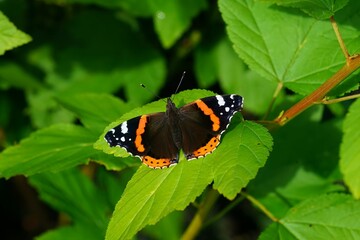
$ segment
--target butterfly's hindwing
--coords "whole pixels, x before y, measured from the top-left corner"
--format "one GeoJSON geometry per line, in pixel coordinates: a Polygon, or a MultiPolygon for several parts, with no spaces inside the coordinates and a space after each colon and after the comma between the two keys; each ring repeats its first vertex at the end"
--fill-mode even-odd
{"type": "Polygon", "coordinates": [[[140,157],[143,163],[153,168],[160,168],[169,166],[177,163],[179,150],[175,145],[171,135],[171,129],[165,117],[164,118],[165,113],[156,113],[154,114],[144,115],[127,120],[116,127],[107,132],[105,139],[111,147],[118,146],[122,147],[134,156],[140,157]]]}
{"type": "Polygon", "coordinates": [[[168,119],[164,117],[165,113],[157,113],[155,114],[148,115],[148,121],[145,130],[146,131],[143,135],[143,141],[145,146],[147,150],[146,155],[156,159],[166,159],[178,161],[178,154],[180,149],[177,148],[172,137],[171,130],[168,119]]]}
{"type": "Polygon", "coordinates": [[[218,134],[212,130],[213,126],[213,122],[211,121],[210,117],[206,115],[201,111],[196,103],[193,103],[186,105],[180,109],[181,122],[180,125],[182,136],[182,148],[188,160],[193,158],[192,153],[196,150],[206,145],[209,140],[218,134]]]}

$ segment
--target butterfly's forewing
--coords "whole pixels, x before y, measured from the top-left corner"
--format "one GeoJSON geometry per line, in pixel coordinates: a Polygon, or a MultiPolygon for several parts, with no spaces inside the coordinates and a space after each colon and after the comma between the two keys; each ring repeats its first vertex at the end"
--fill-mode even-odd
{"type": "Polygon", "coordinates": [[[221,134],[225,131],[230,123],[231,119],[234,115],[237,112],[241,111],[243,106],[243,99],[241,96],[234,94],[230,94],[232,95],[217,95],[213,97],[209,97],[201,99],[200,99],[213,113],[219,120],[220,124],[219,129],[216,131],[221,134]]]}
{"type": "Polygon", "coordinates": [[[126,151],[135,156],[141,156],[142,152],[138,150],[135,144],[136,137],[139,124],[140,124],[141,116],[139,116],[126,121],[125,121],[119,125],[108,131],[105,136],[105,139],[108,143],[110,147],[120,146],[121,147],[125,149],[126,151]]]}

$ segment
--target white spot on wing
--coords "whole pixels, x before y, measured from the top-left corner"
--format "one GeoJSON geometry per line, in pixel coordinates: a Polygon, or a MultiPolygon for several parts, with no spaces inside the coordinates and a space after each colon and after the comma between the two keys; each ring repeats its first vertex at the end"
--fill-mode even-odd
{"type": "Polygon", "coordinates": [[[125,142],[125,137],[123,136],[119,139],[123,142],[125,142]]]}
{"type": "Polygon", "coordinates": [[[230,108],[229,107],[225,107],[225,111],[228,112],[230,111],[230,108]]]}
{"type": "Polygon", "coordinates": [[[225,101],[223,97],[220,95],[216,95],[216,97],[218,101],[218,105],[220,106],[224,106],[225,105],[225,101]]]}
{"type": "Polygon", "coordinates": [[[125,134],[129,132],[128,131],[127,122],[126,121],[122,123],[121,126],[121,133],[125,134]]]}

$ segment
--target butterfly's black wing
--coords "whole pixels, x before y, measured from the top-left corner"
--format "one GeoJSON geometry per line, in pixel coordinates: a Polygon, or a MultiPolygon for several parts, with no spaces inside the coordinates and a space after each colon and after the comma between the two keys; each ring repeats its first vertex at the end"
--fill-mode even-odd
{"type": "Polygon", "coordinates": [[[139,116],[124,122],[112,129],[105,135],[105,139],[111,147],[115,146],[119,146],[127,150],[132,155],[140,157],[143,163],[153,168],[160,168],[167,167],[178,162],[178,156],[179,150],[176,146],[172,138],[171,130],[164,112],[139,116]]]}
{"type": "Polygon", "coordinates": [[[243,103],[242,97],[234,94],[230,95],[218,95],[200,99],[195,101],[180,108],[181,122],[180,126],[182,134],[182,148],[187,159],[192,159],[202,157],[211,152],[214,151],[220,142],[221,135],[227,128],[234,114],[242,109],[243,103]]]}

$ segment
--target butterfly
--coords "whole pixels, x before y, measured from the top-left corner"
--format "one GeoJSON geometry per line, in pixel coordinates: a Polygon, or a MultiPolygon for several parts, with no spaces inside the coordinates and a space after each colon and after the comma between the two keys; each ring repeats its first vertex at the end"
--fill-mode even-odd
{"type": "Polygon", "coordinates": [[[171,98],[167,98],[166,108],[166,112],[159,112],[151,114],[146,114],[130,119],[111,129],[105,135],[105,139],[110,147],[118,146],[123,148],[132,155],[140,158],[143,163],[152,168],[162,168],[171,166],[177,164],[179,160],[179,151],[183,151],[187,160],[196,159],[204,156],[213,152],[220,143],[221,136],[225,131],[229,125],[232,118],[235,113],[241,111],[243,107],[243,98],[235,94],[229,95],[219,95],[202,98],[178,108],[175,105],[171,98]]]}

